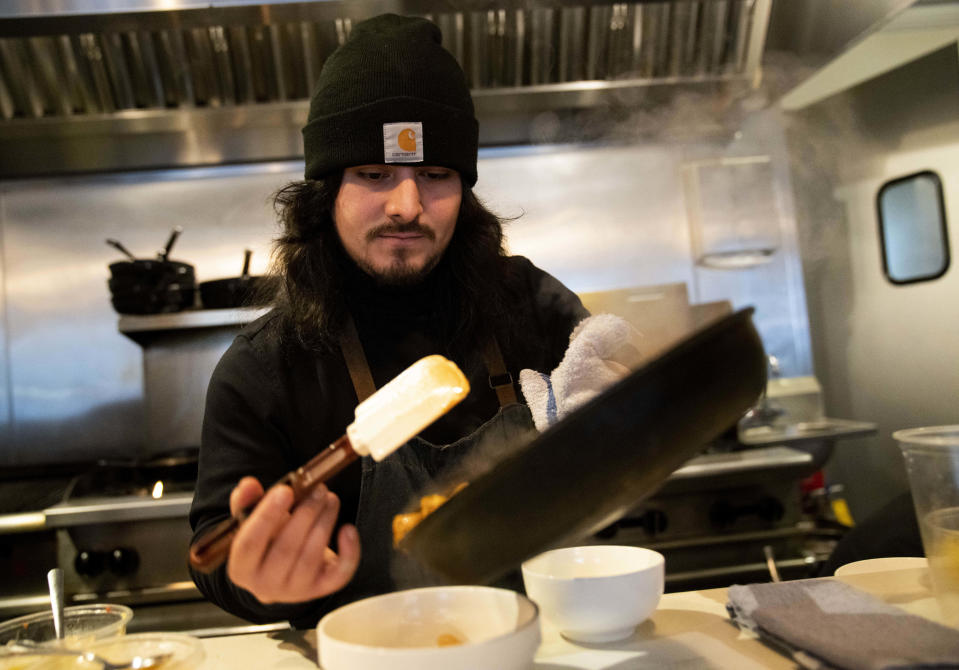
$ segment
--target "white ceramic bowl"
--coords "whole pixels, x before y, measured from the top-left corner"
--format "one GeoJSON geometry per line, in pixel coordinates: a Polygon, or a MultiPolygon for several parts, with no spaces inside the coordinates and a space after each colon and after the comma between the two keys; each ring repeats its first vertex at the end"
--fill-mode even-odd
{"type": "Polygon", "coordinates": [[[323,617],[318,625],[319,660],[322,670],[473,670],[477,669],[524,670],[530,667],[540,641],[538,610],[535,604],[521,594],[503,589],[475,586],[450,586],[406,590],[361,600],[339,608],[323,617]],[[449,646],[439,645],[457,642],[449,646]]]}
{"type": "Polygon", "coordinates": [[[664,591],[664,558],[660,553],[639,547],[603,545],[555,549],[539,555],[523,563],[522,572],[527,594],[539,605],[544,618],[558,628],[562,635],[574,641],[592,643],[619,640],[631,635],[636,626],[650,616],[656,608],[664,591]]]}

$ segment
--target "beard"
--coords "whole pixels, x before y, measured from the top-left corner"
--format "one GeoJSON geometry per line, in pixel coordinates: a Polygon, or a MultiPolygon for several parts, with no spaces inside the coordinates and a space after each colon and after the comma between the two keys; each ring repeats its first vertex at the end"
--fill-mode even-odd
{"type": "MultiPolygon", "coordinates": [[[[381,285],[389,287],[406,287],[418,284],[434,269],[439,262],[443,253],[443,249],[428,257],[422,265],[418,267],[412,262],[410,253],[403,249],[397,249],[393,254],[389,264],[385,267],[376,267],[364,260],[356,260],[359,267],[381,285]]],[[[435,232],[415,220],[404,224],[384,224],[373,229],[367,233],[367,240],[372,241],[381,234],[396,233],[418,233],[431,240],[435,240],[435,232]]]]}
{"type": "Polygon", "coordinates": [[[439,262],[442,256],[442,252],[430,256],[422,266],[418,267],[412,264],[405,251],[397,251],[388,267],[375,267],[363,260],[357,261],[359,267],[379,284],[386,287],[407,287],[417,285],[426,278],[439,262]]]}

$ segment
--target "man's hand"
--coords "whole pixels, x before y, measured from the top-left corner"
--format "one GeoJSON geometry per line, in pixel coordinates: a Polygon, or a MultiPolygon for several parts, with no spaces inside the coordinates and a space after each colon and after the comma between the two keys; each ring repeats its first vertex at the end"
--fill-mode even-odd
{"type": "Polygon", "coordinates": [[[292,510],[294,500],[293,491],[287,486],[275,486],[264,495],[262,485],[254,477],[244,477],[230,495],[231,513],[235,516],[243,509],[260,500],[254,510],[241,526],[231,546],[227,566],[227,574],[234,583],[250,592],[264,604],[302,602],[324,596],[343,588],[355,573],[360,557],[360,544],[356,527],[343,524],[337,536],[338,554],[328,547],[340,508],[339,498],[321,484],[292,510]]]}

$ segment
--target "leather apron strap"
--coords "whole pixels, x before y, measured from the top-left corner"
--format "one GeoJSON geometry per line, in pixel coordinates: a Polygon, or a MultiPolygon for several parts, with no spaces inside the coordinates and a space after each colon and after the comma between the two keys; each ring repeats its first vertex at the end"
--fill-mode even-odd
{"type": "Polygon", "coordinates": [[[369,397],[377,390],[352,316],[347,312],[344,324],[344,330],[340,339],[340,345],[359,403],[361,403],[369,397]]]}
{"type": "Polygon", "coordinates": [[[483,350],[483,355],[489,376],[489,385],[496,393],[501,408],[518,402],[512,377],[507,369],[497,341],[494,337],[490,336],[485,339],[483,350]]]}
{"type": "MultiPolygon", "coordinates": [[[[352,316],[347,313],[344,325],[344,330],[340,339],[340,346],[359,402],[362,402],[377,390],[352,316]]],[[[495,338],[489,336],[484,344],[482,353],[487,370],[490,387],[495,391],[501,408],[518,402],[512,378],[506,367],[501,351],[495,338]]]]}

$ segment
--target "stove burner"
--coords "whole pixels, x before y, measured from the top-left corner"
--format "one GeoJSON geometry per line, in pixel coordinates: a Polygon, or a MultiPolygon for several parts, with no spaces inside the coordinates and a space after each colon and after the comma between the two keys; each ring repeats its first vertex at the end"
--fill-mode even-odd
{"type": "Polygon", "coordinates": [[[63,501],[93,497],[133,496],[138,497],[147,497],[153,495],[158,487],[157,482],[162,482],[162,493],[181,492],[193,492],[197,477],[197,457],[195,449],[161,455],[144,462],[102,462],[91,470],[75,478],[70,487],[63,496],[63,501]]]}

